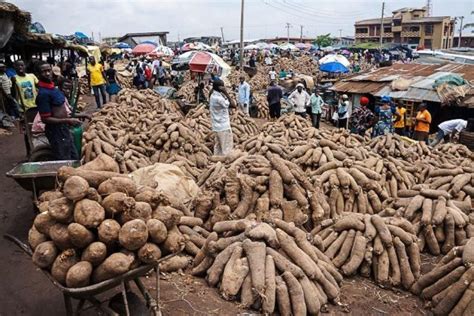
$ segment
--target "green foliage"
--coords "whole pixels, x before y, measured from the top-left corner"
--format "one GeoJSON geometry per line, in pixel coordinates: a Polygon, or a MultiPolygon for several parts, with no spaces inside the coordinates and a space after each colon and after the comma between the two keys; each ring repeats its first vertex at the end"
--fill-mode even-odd
{"type": "Polygon", "coordinates": [[[326,35],[322,35],[318,36],[315,40],[315,43],[320,47],[324,47],[331,46],[333,42],[331,38],[330,34],[324,34],[326,35]]]}

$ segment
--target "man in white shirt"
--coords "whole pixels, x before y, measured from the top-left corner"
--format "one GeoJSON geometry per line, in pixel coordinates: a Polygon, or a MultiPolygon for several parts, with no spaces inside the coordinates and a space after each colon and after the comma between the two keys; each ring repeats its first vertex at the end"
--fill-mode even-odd
{"type": "Polygon", "coordinates": [[[213,91],[210,97],[209,103],[212,131],[215,132],[215,136],[214,155],[220,156],[224,156],[230,153],[233,148],[233,136],[230,123],[229,110],[229,106],[235,107],[234,101],[229,96],[224,86],[223,80],[215,80],[213,83],[213,91]]]}
{"type": "Polygon", "coordinates": [[[240,83],[238,89],[238,102],[239,108],[245,113],[243,114],[249,115],[250,95],[250,85],[245,81],[245,77],[241,75],[240,79],[240,83]]]}
{"type": "Polygon", "coordinates": [[[275,81],[277,77],[277,74],[273,66],[269,72],[269,77],[270,81],[275,81]]]}
{"type": "Polygon", "coordinates": [[[304,85],[300,83],[296,85],[296,89],[290,95],[288,99],[290,102],[295,108],[295,113],[305,118],[306,118],[307,115],[306,108],[310,103],[310,97],[308,93],[304,90],[304,85]]]}
{"type": "Polygon", "coordinates": [[[466,129],[467,125],[467,121],[462,119],[455,119],[447,121],[446,121],[438,125],[439,130],[438,131],[435,140],[429,145],[433,147],[440,143],[443,138],[447,143],[449,140],[450,136],[454,136],[456,133],[460,133],[463,129],[466,129]]]}

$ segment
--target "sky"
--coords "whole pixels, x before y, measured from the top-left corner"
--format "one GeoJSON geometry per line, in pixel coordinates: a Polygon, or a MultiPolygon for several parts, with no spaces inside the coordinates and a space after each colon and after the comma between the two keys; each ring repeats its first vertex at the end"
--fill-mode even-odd
{"type": "MultiPolygon", "coordinates": [[[[240,0],[63,0],[10,0],[24,10],[31,12],[33,21],[38,21],[44,26],[47,32],[67,35],[79,31],[91,36],[97,41],[106,36],[119,36],[132,32],[169,31],[168,40],[173,41],[193,36],[220,35],[222,26],[225,40],[235,40],[240,38],[240,0]]],[[[286,23],[290,23],[290,36],[299,38],[302,24],[303,36],[308,37],[330,33],[334,36],[354,35],[354,22],[363,19],[381,17],[382,0],[245,0],[244,15],[244,39],[252,39],[286,37],[287,33],[286,23]]],[[[474,0],[432,0],[434,16],[444,15],[449,16],[465,16],[465,23],[474,23],[474,0]]],[[[427,0],[386,0],[385,5],[385,15],[390,15],[393,10],[405,7],[423,7],[427,0]]]]}

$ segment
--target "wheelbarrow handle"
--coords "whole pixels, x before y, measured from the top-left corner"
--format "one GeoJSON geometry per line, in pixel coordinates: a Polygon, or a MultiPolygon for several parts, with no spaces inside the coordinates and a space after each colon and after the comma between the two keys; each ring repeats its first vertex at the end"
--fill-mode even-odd
{"type": "Polygon", "coordinates": [[[31,248],[26,244],[14,236],[10,234],[4,234],[4,238],[14,243],[15,244],[27,254],[31,257],[33,254],[31,248]]]}

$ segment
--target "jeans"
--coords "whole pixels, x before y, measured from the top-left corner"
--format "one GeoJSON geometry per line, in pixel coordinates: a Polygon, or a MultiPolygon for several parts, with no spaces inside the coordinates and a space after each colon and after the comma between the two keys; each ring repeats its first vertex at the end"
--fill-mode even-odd
{"type": "Polygon", "coordinates": [[[107,102],[106,99],[106,91],[105,84],[101,84],[103,85],[92,86],[97,106],[97,108],[101,108],[101,104],[100,98],[99,91],[102,96],[103,103],[102,104],[104,104],[107,102]]]}
{"type": "Polygon", "coordinates": [[[279,101],[278,103],[270,104],[269,107],[270,113],[270,118],[279,118],[281,114],[281,104],[279,101]]]}
{"type": "Polygon", "coordinates": [[[441,140],[445,139],[446,142],[447,140],[447,135],[445,135],[443,131],[440,128],[437,133],[433,142],[429,143],[431,144],[429,145],[433,147],[437,145],[441,142],[441,140]]]}
{"type": "Polygon", "coordinates": [[[345,119],[339,119],[338,122],[338,128],[347,128],[347,118],[345,119]]]}
{"type": "Polygon", "coordinates": [[[77,152],[72,135],[67,125],[63,124],[46,124],[45,129],[45,134],[49,142],[55,158],[57,160],[78,160],[79,158],[78,152],[77,152]]]}
{"type": "Polygon", "coordinates": [[[312,117],[312,121],[313,127],[318,128],[319,130],[320,125],[321,113],[315,114],[313,112],[312,117]]]}

